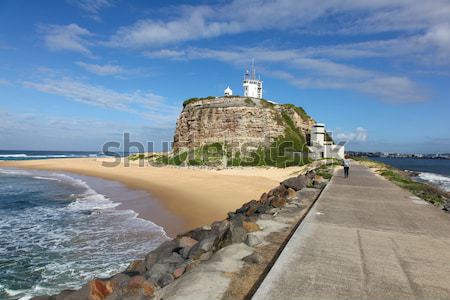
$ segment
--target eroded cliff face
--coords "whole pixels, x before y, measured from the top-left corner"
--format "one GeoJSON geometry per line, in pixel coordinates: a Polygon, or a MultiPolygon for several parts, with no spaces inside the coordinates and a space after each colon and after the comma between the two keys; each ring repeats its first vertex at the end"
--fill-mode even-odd
{"type": "Polygon", "coordinates": [[[214,143],[223,143],[236,147],[240,147],[244,144],[248,147],[268,146],[278,137],[284,135],[287,126],[286,117],[287,115],[294,125],[304,137],[315,122],[300,109],[292,105],[283,105],[273,104],[264,100],[242,97],[219,97],[211,99],[198,99],[185,102],[184,108],[177,121],[173,148],[175,153],[185,149],[191,149],[214,143]]]}

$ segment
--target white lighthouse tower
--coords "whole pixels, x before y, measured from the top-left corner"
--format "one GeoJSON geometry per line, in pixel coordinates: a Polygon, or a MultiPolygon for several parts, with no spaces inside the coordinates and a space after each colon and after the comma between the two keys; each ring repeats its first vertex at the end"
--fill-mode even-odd
{"type": "Polygon", "coordinates": [[[324,124],[318,123],[313,125],[310,136],[310,143],[309,147],[310,157],[313,159],[333,158],[340,159],[344,159],[344,145],[340,144],[336,145],[333,140],[326,139],[327,132],[324,124]]]}
{"type": "Polygon", "coordinates": [[[311,135],[310,139],[312,147],[313,146],[324,146],[325,140],[325,125],[323,124],[318,123],[314,125],[311,131],[311,135]]]}
{"type": "Polygon", "coordinates": [[[258,79],[256,79],[256,72],[254,66],[254,61],[252,61],[251,71],[246,70],[244,77],[243,84],[243,92],[245,97],[249,97],[262,99],[262,80],[258,79]]]}

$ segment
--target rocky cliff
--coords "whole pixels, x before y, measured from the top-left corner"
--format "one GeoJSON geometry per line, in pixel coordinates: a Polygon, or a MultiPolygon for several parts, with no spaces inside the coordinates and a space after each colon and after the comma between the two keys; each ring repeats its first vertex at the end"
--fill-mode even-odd
{"type": "Polygon", "coordinates": [[[279,138],[295,134],[297,140],[306,141],[306,136],[314,122],[301,108],[288,104],[277,104],[261,99],[241,97],[210,97],[199,99],[195,98],[185,101],[183,109],[177,122],[173,147],[175,154],[185,149],[192,149],[215,143],[221,143],[234,148],[244,145],[252,145],[256,148],[263,146],[268,146],[279,138]]]}

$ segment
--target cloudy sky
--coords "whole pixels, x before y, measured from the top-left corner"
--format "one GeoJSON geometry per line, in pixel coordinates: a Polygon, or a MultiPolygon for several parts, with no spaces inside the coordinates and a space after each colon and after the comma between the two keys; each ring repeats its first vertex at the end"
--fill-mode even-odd
{"type": "Polygon", "coordinates": [[[349,141],[348,148],[356,150],[419,152],[450,152],[450,1],[358,0],[305,1],[291,0],[179,1],[68,0],[64,1],[41,1],[0,0],[0,149],[81,150],[99,150],[105,141],[119,140],[123,132],[130,132],[132,139],[142,141],[170,141],[182,101],[188,98],[222,94],[227,84],[240,95],[243,73],[253,58],[264,83],[264,98],[301,106],[318,121],[325,123],[335,138],[349,141]]]}

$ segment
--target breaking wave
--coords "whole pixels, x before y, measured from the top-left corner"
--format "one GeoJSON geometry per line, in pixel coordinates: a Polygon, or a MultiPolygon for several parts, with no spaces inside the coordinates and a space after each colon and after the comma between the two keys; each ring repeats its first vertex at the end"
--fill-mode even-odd
{"type": "Polygon", "coordinates": [[[109,276],[124,269],[130,261],[139,258],[156,247],[167,238],[163,228],[151,222],[138,218],[137,213],[131,210],[120,210],[116,208],[120,203],[111,201],[108,197],[95,191],[83,180],[59,173],[42,174],[42,172],[0,169],[0,299],[27,299],[36,295],[53,294],[65,289],[79,288],[83,284],[94,277],[102,277],[109,276]]]}
{"type": "Polygon", "coordinates": [[[440,187],[444,190],[448,192],[450,192],[450,177],[448,176],[433,173],[423,172],[418,174],[418,178],[423,181],[431,183],[440,187]]]}

